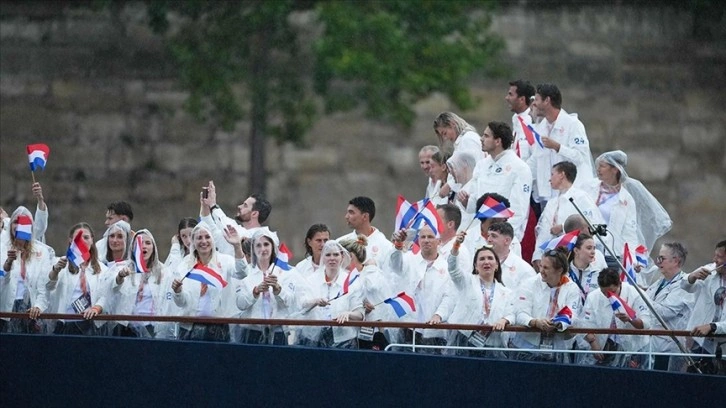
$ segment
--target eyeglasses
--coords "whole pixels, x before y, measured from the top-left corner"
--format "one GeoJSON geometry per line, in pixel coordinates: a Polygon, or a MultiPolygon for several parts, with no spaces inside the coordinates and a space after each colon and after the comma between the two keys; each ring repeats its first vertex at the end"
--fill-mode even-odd
{"type": "Polygon", "coordinates": [[[660,256],[660,255],[656,257],[656,262],[659,263],[663,262],[666,259],[674,259],[677,257],[668,257],[660,256]]]}
{"type": "Polygon", "coordinates": [[[719,287],[714,294],[714,303],[716,306],[720,306],[724,304],[724,300],[726,299],[726,287],[719,287]]]}

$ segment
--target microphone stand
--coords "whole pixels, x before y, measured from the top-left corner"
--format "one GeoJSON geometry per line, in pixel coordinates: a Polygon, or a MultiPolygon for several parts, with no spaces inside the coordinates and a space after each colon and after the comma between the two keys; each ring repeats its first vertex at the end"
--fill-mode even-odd
{"type": "MultiPolygon", "coordinates": [[[[597,233],[597,230],[576,204],[573,198],[568,198],[579,214],[586,222],[589,230],[600,242],[611,257],[615,259],[621,269],[624,273],[632,287],[634,287],[652,313],[665,330],[671,330],[662,317],[658,314],[650,300],[646,294],[637,284],[627,271],[624,266],[609,246],[604,241],[601,236],[597,233]]],[[[688,352],[675,335],[669,334],[670,338],[672,339],[683,354],[688,354],[688,352]]],[[[700,369],[690,355],[686,355],[685,358],[689,366],[694,368],[698,373],[702,373],[700,369]]]]}

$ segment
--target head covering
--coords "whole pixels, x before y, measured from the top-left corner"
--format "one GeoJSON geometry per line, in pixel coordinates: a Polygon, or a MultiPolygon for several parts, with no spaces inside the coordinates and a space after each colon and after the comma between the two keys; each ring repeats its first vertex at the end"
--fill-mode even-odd
{"type": "Polygon", "coordinates": [[[213,258],[216,254],[216,248],[214,239],[214,235],[211,228],[205,222],[201,222],[193,228],[191,235],[190,250],[190,254],[188,255],[191,259],[191,263],[190,267],[197,263],[197,259],[195,253],[196,249],[195,238],[198,235],[203,232],[207,232],[210,236],[212,256],[213,258]]]}
{"type": "Polygon", "coordinates": [[[451,173],[454,173],[457,184],[465,185],[472,178],[474,169],[476,165],[476,158],[471,153],[464,151],[456,151],[447,161],[447,165],[451,173]]]}
{"type": "Polygon", "coordinates": [[[637,216],[637,231],[638,239],[651,253],[656,240],[666,234],[672,228],[672,221],[667,212],[659,202],[647,189],[639,180],[629,177],[625,170],[628,161],[627,154],[619,150],[602,153],[597,159],[598,162],[602,161],[615,167],[620,171],[620,183],[634,199],[637,216]]]}
{"type": "MultiPolygon", "coordinates": [[[[21,215],[25,215],[29,217],[34,224],[33,214],[24,206],[18,206],[13,212],[10,217],[9,221],[8,230],[8,234],[12,233],[10,229],[13,223],[21,215]]],[[[34,239],[33,234],[33,228],[31,228],[31,236],[30,243],[34,239]]],[[[11,236],[11,240],[15,238],[14,236],[11,236]]]]}
{"type": "Polygon", "coordinates": [[[255,250],[255,243],[264,237],[268,238],[272,243],[272,251],[270,257],[270,264],[274,263],[276,258],[279,245],[279,239],[276,233],[270,230],[269,227],[265,226],[256,229],[252,236],[251,248],[251,252],[252,266],[258,266],[258,259],[255,250]]]}
{"type": "Polygon", "coordinates": [[[151,240],[155,257],[152,264],[147,264],[148,269],[153,273],[161,267],[160,257],[157,245],[153,236],[148,229],[142,229],[133,234],[132,244],[129,251],[129,259],[131,259],[136,248],[136,237],[141,235],[145,235],[151,240]]]}
{"type": "Polygon", "coordinates": [[[106,239],[106,244],[104,250],[104,255],[102,260],[105,260],[108,253],[108,236],[113,232],[117,230],[121,231],[126,235],[125,244],[125,259],[129,259],[133,237],[130,225],[127,221],[120,220],[108,227],[104,234],[104,239],[106,239]]]}
{"type": "Polygon", "coordinates": [[[324,258],[326,254],[331,253],[339,252],[342,256],[340,267],[341,270],[345,270],[350,264],[351,260],[351,256],[348,252],[340,243],[335,240],[328,240],[324,245],[322,250],[321,257],[321,265],[324,265],[324,258]]]}

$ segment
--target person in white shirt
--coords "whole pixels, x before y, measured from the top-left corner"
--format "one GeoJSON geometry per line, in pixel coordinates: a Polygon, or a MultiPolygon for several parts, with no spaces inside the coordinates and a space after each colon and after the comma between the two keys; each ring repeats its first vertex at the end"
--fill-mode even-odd
{"type": "MultiPolygon", "coordinates": [[[[448,323],[490,325],[491,329],[478,331],[464,330],[452,331],[449,337],[448,345],[485,348],[490,347],[506,347],[509,340],[509,333],[498,333],[515,321],[514,300],[515,292],[503,285],[502,280],[502,271],[498,256],[491,247],[482,247],[477,250],[474,257],[473,274],[464,274],[458,266],[457,257],[459,248],[464,239],[465,233],[461,232],[457,237],[457,241],[448,260],[448,271],[456,291],[458,300],[450,316],[445,319],[448,323]]],[[[500,358],[506,358],[506,354],[499,351],[479,351],[457,350],[456,354],[481,357],[500,358]]]]}
{"type": "MultiPolygon", "coordinates": [[[[681,281],[681,287],[688,292],[694,294],[695,299],[689,322],[687,326],[695,337],[692,352],[696,354],[709,354],[714,356],[720,347],[722,355],[726,355],[726,339],[711,337],[701,337],[716,334],[726,334],[726,328],[726,260],[726,240],[722,240],[716,244],[714,253],[713,262],[696,269],[681,281]]],[[[709,358],[699,358],[698,363],[702,372],[712,374],[723,373],[726,368],[726,362],[711,357],[709,358]]]]}
{"type": "Polygon", "coordinates": [[[465,190],[461,191],[457,197],[463,204],[467,213],[474,215],[477,211],[475,199],[486,193],[497,193],[507,198],[514,214],[509,220],[515,231],[515,235],[520,242],[523,237],[529,214],[532,177],[530,168],[511,148],[513,137],[511,128],[505,122],[489,122],[481,138],[483,149],[488,155],[485,159],[478,162],[474,170],[472,184],[471,195],[465,190]]]}
{"type": "Polygon", "coordinates": [[[530,105],[534,97],[535,89],[528,81],[518,80],[509,82],[509,87],[507,93],[504,98],[511,112],[513,112],[512,119],[512,128],[514,136],[514,142],[511,147],[524,162],[530,157],[533,146],[528,141],[523,128],[528,125],[532,125],[532,119],[530,105]]]}
{"type": "MultiPolygon", "coordinates": [[[[435,132],[438,138],[440,150],[453,154],[467,152],[473,156],[476,162],[484,158],[479,136],[475,128],[459,116],[451,112],[441,112],[434,121],[433,126],[435,132]],[[446,145],[453,142],[453,150],[446,145]]],[[[442,185],[442,190],[447,192],[452,189],[455,182],[452,174],[449,174],[446,184],[442,185]]]]}
{"type": "MultiPolygon", "coordinates": [[[[413,321],[435,325],[442,322],[443,318],[449,316],[455,304],[453,287],[447,269],[447,260],[438,254],[439,240],[428,225],[424,225],[418,232],[419,244],[421,249],[418,254],[402,251],[407,234],[405,230],[396,231],[393,236],[394,245],[396,250],[391,253],[389,267],[391,271],[397,275],[397,288],[413,297],[416,307],[415,312],[401,317],[405,321],[413,321]]],[[[447,336],[445,330],[431,329],[415,329],[416,344],[444,346],[447,336]]],[[[404,341],[409,344],[413,341],[414,331],[406,328],[403,333],[404,341]]],[[[442,350],[436,349],[418,349],[419,352],[440,354],[442,350]]]]}
{"type": "Polygon", "coordinates": [[[552,353],[551,350],[569,350],[574,342],[566,334],[561,332],[566,327],[559,328],[553,320],[566,306],[570,311],[573,318],[578,315],[582,306],[579,289],[567,276],[568,267],[567,254],[567,248],[559,247],[554,250],[549,250],[543,255],[539,274],[523,281],[518,291],[518,298],[515,302],[516,324],[537,328],[542,333],[524,332],[519,332],[515,335],[510,343],[511,347],[526,349],[541,349],[543,353],[535,353],[522,351],[515,354],[516,358],[520,360],[552,361],[563,362],[568,361],[567,356],[562,353],[552,353]]]}
{"type": "Polygon", "coordinates": [[[577,240],[568,258],[569,264],[568,276],[578,287],[580,291],[583,305],[589,293],[599,288],[598,275],[607,265],[597,261],[595,243],[593,237],[586,232],[582,232],[578,234],[577,240]]]}
{"type": "Polygon", "coordinates": [[[360,233],[367,237],[368,242],[366,250],[368,259],[374,259],[378,265],[383,265],[383,262],[393,248],[394,247],[381,231],[371,225],[376,213],[375,203],[371,198],[363,196],[359,196],[351,199],[348,204],[346,211],[345,218],[347,224],[353,231],[337,239],[338,243],[344,240],[352,239],[355,240],[360,233]]]}
{"type": "MultiPolygon", "coordinates": [[[[467,231],[467,235],[463,245],[470,253],[474,253],[478,248],[484,245],[489,245],[488,239],[489,227],[494,224],[508,221],[509,219],[501,216],[493,217],[488,217],[480,216],[477,211],[477,216],[473,222],[472,227],[467,231]]],[[[486,193],[477,199],[476,204],[479,209],[487,199],[491,198],[504,205],[508,208],[510,204],[508,199],[496,193],[486,193]]],[[[510,250],[518,256],[521,256],[521,244],[519,240],[513,237],[510,243],[510,250]]]]}
{"type": "Polygon", "coordinates": [[[477,164],[475,157],[468,152],[455,152],[447,161],[447,165],[450,174],[453,178],[456,184],[448,184],[456,194],[455,203],[460,209],[462,217],[462,223],[459,230],[471,227],[471,222],[474,217],[474,213],[468,213],[466,210],[466,203],[468,202],[469,196],[475,193],[475,184],[473,178],[474,170],[477,164]]]}
{"type": "Polygon", "coordinates": [[[179,263],[183,258],[189,254],[191,243],[191,233],[193,229],[198,223],[197,219],[186,217],[181,219],[178,225],[176,234],[172,237],[170,250],[164,265],[171,271],[175,271],[179,263]]]}
{"type": "Polygon", "coordinates": [[[426,145],[419,150],[418,156],[419,164],[422,171],[428,180],[426,191],[427,195],[425,196],[428,197],[428,192],[432,187],[435,183],[432,179],[430,174],[431,162],[431,158],[433,154],[440,151],[438,146],[432,145],[426,145]]]}
{"type": "MultiPolygon", "coordinates": [[[[693,306],[693,296],[684,290],[681,285],[681,281],[685,279],[687,275],[682,271],[682,267],[686,260],[687,250],[683,245],[677,242],[662,244],[656,262],[662,277],[647,289],[646,293],[652,300],[652,304],[656,312],[665,322],[668,330],[686,330],[690,315],[690,311],[693,306]]],[[[667,336],[651,336],[651,346],[653,351],[662,352],[681,352],[673,339],[667,336]]],[[[653,368],[657,370],[682,371],[684,367],[679,366],[683,359],[672,359],[668,356],[655,356],[653,368]]],[[[655,329],[663,328],[658,321],[653,321],[651,326],[655,329]]],[[[683,338],[678,338],[682,345],[685,344],[683,338]]]]}
{"type": "Polygon", "coordinates": [[[330,231],[326,224],[315,224],[310,226],[305,236],[304,244],[306,251],[306,257],[296,265],[296,270],[300,273],[303,278],[307,278],[319,269],[321,265],[321,261],[322,249],[324,245],[330,238],[330,231]]]}
{"type": "Polygon", "coordinates": [[[544,206],[547,201],[555,197],[556,192],[548,184],[548,178],[549,172],[553,165],[562,161],[569,161],[577,165],[577,178],[574,182],[577,188],[593,179],[592,156],[587,135],[583,125],[575,114],[570,114],[561,108],[562,96],[557,86],[553,84],[541,84],[536,87],[535,97],[532,106],[537,116],[545,118],[535,128],[537,133],[541,135],[542,147],[537,144],[533,145],[533,151],[527,162],[531,167],[534,180],[533,196],[534,200],[544,206]]]}
{"type": "MultiPolygon", "coordinates": [[[[359,321],[364,319],[364,308],[363,301],[365,293],[361,279],[353,279],[355,274],[347,269],[351,261],[351,257],[347,250],[337,241],[329,240],[324,244],[322,255],[324,269],[319,270],[307,279],[311,295],[303,304],[303,318],[310,320],[322,320],[335,321],[342,323],[352,320],[359,321]]],[[[300,330],[298,345],[331,348],[358,349],[357,339],[359,328],[350,326],[330,326],[324,327],[306,326],[300,330]]]]}
{"type": "Polygon", "coordinates": [[[431,156],[429,168],[430,182],[425,196],[430,199],[432,203],[436,206],[449,203],[449,201],[451,191],[450,187],[447,183],[449,173],[446,161],[451,157],[440,151],[438,151],[431,156]]]}
{"type": "MultiPolygon", "coordinates": [[[[640,329],[650,329],[650,312],[643,299],[634,287],[627,283],[621,281],[619,271],[608,267],[597,273],[597,283],[600,289],[591,291],[588,295],[583,310],[582,316],[575,325],[583,328],[640,329]],[[635,312],[635,317],[628,316],[623,305],[615,311],[609,297],[610,293],[616,295],[635,312]]],[[[594,351],[640,351],[648,342],[648,336],[586,333],[582,338],[582,349],[588,348],[594,351]]],[[[593,353],[595,354],[577,354],[578,364],[634,368],[639,366],[639,360],[636,356],[593,353]]]]}
{"type": "MultiPolygon", "coordinates": [[[[461,225],[461,211],[456,205],[452,204],[437,205],[437,212],[445,227],[439,233],[438,253],[444,259],[448,259],[454,244],[457,232],[461,225]]],[[[460,261],[462,270],[466,271],[466,268],[472,265],[472,252],[469,251],[466,244],[459,249],[458,260],[460,261]]]]}
{"type": "Polygon", "coordinates": [[[594,202],[588,194],[573,185],[575,179],[578,173],[578,169],[573,163],[565,161],[555,164],[551,170],[550,183],[553,189],[559,191],[559,195],[548,202],[541,216],[535,229],[536,237],[536,246],[533,255],[533,265],[537,271],[542,252],[541,246],[552,239],[562,235],[564,231],[564,223],[570,215],[578,214],[575,204],[579,207],[580,211],[589,219],[592,224],[603,224],[602,217],[594,202]]]}
{"type": "Polygon", "coordinates": [[[131,224],[134,217],[133,211],[131,205],[124,201],[116,201],[109,204],[105,215],[105,221],[104,223],[107,229],[102,237],[95,245],[98,252],[99,260],[102,262],[107,259],[107,236],[109,231],[108,228],[118,221],[125,221],[129,226],[129,231],[131,231],[131,224]]]}
{"type": "Polygon", "coordinates": [[[536,271],[523,259],[511,250],[511,245],[513,237],[513,228],[507,221],[490,224],[488,228],[488,232],[487,241],[492,247],[497,256],[500,261],[502,271],[501,276],[501,281],[504,286],[516,292],[523,281],[536,275],[536,271]]]}

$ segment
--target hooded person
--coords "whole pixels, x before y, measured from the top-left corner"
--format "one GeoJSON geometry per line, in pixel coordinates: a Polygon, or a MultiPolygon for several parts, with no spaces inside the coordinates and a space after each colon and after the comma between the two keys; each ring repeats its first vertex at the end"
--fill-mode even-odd
{"type": "MultiPolygon", "coordinates": [[[[261,227],[255,231],[252,237],[251,248],[251,263],[248,275],[242,282],[236,294],[236,304],[244,317],[256,319],[286,319],[299,310],[301,301],[306,292],[306,283],[295,268],[278,258],[280,242],[278,236],[267,227],[261,227]]],[[[244,327],[239,341],[244,344],[265,344],[288,345],[288,337],[287,328],[282,326],[253,325],[244,327]]]]}
{"type": "Polygon", "coordinates": [[[26,207],[20,206],[14,211],[9,219],[8,234],[3,236],[2,251],[0,255],[0,264],[2,268],[0,275],[0,312],[17,312],[24,313],[28,312],[31,319],[11,319],[3,318],[0,322],[0,332],[19,333],[39,333],[45,331],[43,325],[35,319],[49,307],[46,289],[46,285],[54,251],[49,247],[35,239],[34,221],[30,212],[26,207]]]}
{"type": "MultiPolygon", "coordinates": [[[[242,279],[246,276],[248,267],[242,251],[241,237],[234,228],[228,228],[225,232],[225,239],[234,247],[235,257],[216,251],[212,228],[203,222],[193,228],[190,252],[178,266],[177,273],[171,284],[174,302],[181,310],[181,316],[218,317],[230,317],[231,304],[234,298],[235,283],[233,279],[242,279]]],[[[184,340],[218,341],[229,342],[229,326],[225,324],[181,323],[179,330],[179,337],[184,340]]]]}
{"type": "Polygon", "coordinates": [[[455,203],[461,212],[462,216],[460,227],[460,231],[468,227],[471,229],[478,229],[478,227],[472,227],[471,222],[475,214],[466,212],[466,206],[462,201],[462,196],[461,192],[465,192],[467,197],[475,193],[476,184],[473,179],[473,175],[477,160],[470,152],[455,152],[447,161],[447,165],[450,175],[452,175],[456,183],[450,186],[452,190],[456,193],[455,203]]]}
{"type": "MultiPolygon", "coordinates": [[[[166,291],[166,287],[171,285],[171,275],[166,267],[160,262],[158,249],[154,238],[150,231],[145,228],[136,232],[129,248],[129,261],[126,266],[120,269],[111,282],[111,295],[114,299],[111,314],[124,315],[137,315],[154,316],[163,314],[166,291]]],[[[155,331],[154,324],[147,322],[136,322],[118,321],[113,333],[118,336],[129,337],[154,337],[155,331]]]]}
{"type": "MultiPolygon", "coordinates": [[[[303,305],[303,317],[312,320],[319,320],[336,321],[341,323],[351,320],[363,320],[363,303],[364,293],[362,279],[351,280],[348,268],[351,262],[351,256],[345,248],[337,241],[331,240],[325,243],[321,256],[323,267],[307,278],[311,296],[303,305]]],[[[342,348],[353,349],[358,348],[357,338],[359,330],[357,327],[340,326],[330,327],[320,327],[306,326],[300,331],[299,345],[329,348],[342,348]]]]}

